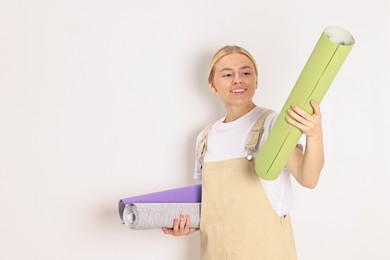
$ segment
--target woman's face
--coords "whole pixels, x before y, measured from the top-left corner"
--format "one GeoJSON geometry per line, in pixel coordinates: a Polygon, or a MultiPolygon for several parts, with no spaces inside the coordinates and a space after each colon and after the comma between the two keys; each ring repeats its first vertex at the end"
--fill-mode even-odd
{"type": "Polygon", "coordinates": [[[237,53],[233,53],[223,57],[214,66],[214,76],[211,83],[209,85],[211,91],[218,94],[225,106],[233,106],[248,105],[248,103],[252,103],[252,99],[255,93],[257,86],[257,75],[256,75],[253,62],[245,55],[237,53]]]}

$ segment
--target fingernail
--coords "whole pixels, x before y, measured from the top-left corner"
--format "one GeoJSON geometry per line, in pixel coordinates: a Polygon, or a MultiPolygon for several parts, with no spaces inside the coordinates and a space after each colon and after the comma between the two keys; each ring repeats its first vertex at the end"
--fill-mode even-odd
{"type": "Polygon", "coordinates": [[[296,109],[296,105],[293,104],[291,107],[294,109],[295,107],[296,109]]]}
{"type": "Polygon", "coordinates": [[[288,111],[289,115],[291,113],[291,109],[288,109],[287,113],[288,111]]]}

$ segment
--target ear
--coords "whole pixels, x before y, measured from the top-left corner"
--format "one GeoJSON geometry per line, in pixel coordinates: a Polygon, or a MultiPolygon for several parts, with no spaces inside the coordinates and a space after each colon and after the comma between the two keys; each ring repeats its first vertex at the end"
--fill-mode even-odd
{"type": "Polygon", "coordinates": [[[216,93],[217,93],[217,89],[214,87],[213,83],[209,83],[209,88],[211,92],[216,93]]]}

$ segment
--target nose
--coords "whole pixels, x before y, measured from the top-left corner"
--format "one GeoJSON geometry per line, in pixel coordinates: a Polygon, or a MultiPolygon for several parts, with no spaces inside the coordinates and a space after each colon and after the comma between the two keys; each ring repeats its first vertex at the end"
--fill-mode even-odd
{"type": "Polygon", "coordinates": [[[238,74],[234,77],[233,81],[233,85],[241,84],[242,82],[241,78],[239,74],[238,74]]]}

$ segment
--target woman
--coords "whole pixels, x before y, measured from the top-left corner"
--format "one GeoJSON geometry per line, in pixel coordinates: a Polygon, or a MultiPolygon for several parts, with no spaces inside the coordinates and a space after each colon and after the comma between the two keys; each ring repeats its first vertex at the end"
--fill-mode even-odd
{"type": "MultiPolygon", "coordinates": [[[[296,259],[295,244],[289,214],[292,203],[291,174],[303,187],[314,188],[317,184],[324,162],[323,144],[320,108],[315,101],[311,101],[314,113],[310,115],[295,105],[288,110],[287,122],[301,130],[306,136],[305,153],[301,144],[297,145],[280,176],[274,182],[261,179],[255,174],[254,161],[248,159],[247,143],[250,138],[260,133],[252,130],[255,125],[264,129],[260,143],[260,149],[277,117],[277,113],[255,105],[252,100],[258,85],[258,72],[256,62],[249,52],[239,46],[226,46],[217,51],[211,61],[208,78],[210,91],[217,94],[225,105],[227,115],[204,129],[197,139],[197,154],[195,178],[202,179],[202,208],[200,229],[201,233],[201,255],[203,259],[296,259]]],[[[181,215],[179,219],[174,219],[173,228],[163,228],[164,233],[176,236],[187,235],[198,230],[188,227],[189,217],[181,215]]]]}

